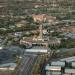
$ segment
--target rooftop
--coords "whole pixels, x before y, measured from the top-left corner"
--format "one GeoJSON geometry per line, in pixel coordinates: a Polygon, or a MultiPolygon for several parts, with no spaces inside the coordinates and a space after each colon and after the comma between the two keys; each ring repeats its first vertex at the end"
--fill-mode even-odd
{"type": "Polygon", "coordinates": [[[61,66],[51,66],[47,65],[45,68],[45,70],[56,71],[61,71],[61,66]]]}
{"type": "Polygon", "coordinates": [[[60,59],[60,61],[65,61],[70,62],[75,61],[75,56],[71,57],[65,58],[64,59],[60,59]]]}
{"type": "Polygon", "coordinates": [[[61,61],[55,61],[50,63],[52,64],[50,65],[56,66],[60,66],[64,67],[65,66],[65,62],[61,61]]]}
{"type": "Polygon", "coordinates": [[[8,67],[6,68],[10,67],[13,68],[17,66],[17,64],[15,63],[7,63],[6,64],[2,64],[1,63],[0,68],[8,67]]]}
{"type": "Polygon", "coordinates": [[[26,49],[26,52],[32,52],[39,53],[37,52],[43,53],[47,53],[48,51],[49,50],[45,47],[37,46],[35,46],[30,49],[26,49]]]}

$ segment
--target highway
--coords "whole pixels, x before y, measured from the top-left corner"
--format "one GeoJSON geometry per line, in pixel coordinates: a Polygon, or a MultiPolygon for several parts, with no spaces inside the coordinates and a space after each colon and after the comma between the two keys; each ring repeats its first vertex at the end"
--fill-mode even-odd
{"type": "Polygon", "coordinates": [[[24,54],[24,58],[23,56],[21,63],[18,68],[15,74],[14,72],[14,75],[30,75],[32,69],[37,57],[37,55],[29,54],[31,55],[27,54],[29,55],[25,54],[27,55],[24,54]]]}

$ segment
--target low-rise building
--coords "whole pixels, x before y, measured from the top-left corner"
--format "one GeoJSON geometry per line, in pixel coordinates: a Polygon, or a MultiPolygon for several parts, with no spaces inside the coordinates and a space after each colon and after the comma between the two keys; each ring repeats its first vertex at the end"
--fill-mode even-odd
{"type": "Polygon", "coordinates": [[[75,74],[75,69],[65,68],[65,73],[70,74],[75,74]]]}
{"type": "Polygon", "coordinates": [[[65,67],[65,62],[59,61],[55,61],[51,62],[51,65],[54,66],[58,66],[65,67]]]}
{"type": "Polygon", "coordinates": [[[72,75],[70,74],[61,74],[64,75],[72,75]]]}
{"type": "Polygon", "coordinates": [[[45,68],[46,71],[46,75],[61,75],[61,66],[50,66],[48,63],[45,68]]]}
{"type": "Polygon", "coordinates": [[[67,38],[75,39],[75,33],[66,33],[64,36],[67,38]]]}
{"type": "Polygon", "coordinates": [[[50,39],[49,39],[48,43],[50,44],[48,45],[55,46],[62,44],[61,43],[61,39],[57,38],[52,38],[50,39]]]}
{"type": "Polygon", "coordinates": [[[26,49],[26,52],[33,53],[48,53],[48,49],[43,47],[33,47],[30,49],[26,49]]]}
{"type": "Polygon", "coordinates": [[[58,61],[53,61],[49,63],[51,64],[47,64],[45,68],[46,74],[47,75],[75,75],[75,57],[70,57],[62,59],[61,59],[58,61]]]}
{"type": "Polygon", "coordinates": [[[50,71],[55,71],[60,72],[61,70],[61,66],[53,66],[47,65],[45,68],[45,70],[50,71]]]}
{"type": "Polygon", "coordinates": [[[71,63],[71,65],[74,69],[75,68],[75,61],[71,63]]]}
{"type": "Polygon", "coordinates": [[[16,23],[16,27],[23,27],[24,25],[24,28],[27,24],[28,23],[24,20],[22,20],[16,23]]]}
{"type": "Polygon", "coordinates": [[[12,70],[12,71],[15,70],[15,69],[17,65],[16,63],[5,63],[7,64],[2,64],[0,65],[0,69],[1,71],[12,70]]]}
{"type": "Polygon", "coordinates": [[[60,59],[60,61],[72,62],[75,61],[75,56],[74,56],[72,57],[71,57],[60,59]]]}

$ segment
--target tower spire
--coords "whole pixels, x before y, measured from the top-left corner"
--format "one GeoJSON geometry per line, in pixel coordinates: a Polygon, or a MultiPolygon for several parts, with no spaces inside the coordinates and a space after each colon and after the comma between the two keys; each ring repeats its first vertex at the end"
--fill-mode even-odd
{"type": "Polygon", "coordinates": [[[33,40],[38,40],[36,41],[40,40],[38,41],[44,41],[43,36],[43,26],[44,25],[40,24],[39,29],[39,35],[36,39],[36,37],[33,38],[33,40]]]}

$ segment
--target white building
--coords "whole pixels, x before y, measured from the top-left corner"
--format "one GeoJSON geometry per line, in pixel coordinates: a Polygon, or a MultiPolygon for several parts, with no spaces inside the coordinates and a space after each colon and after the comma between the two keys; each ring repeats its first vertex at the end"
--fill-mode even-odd
{"type": "Polygon", "coordinates": [[[67,57],[69,58],[60,59],[59,61],[53,61],[48,64],[48,66],[47,64],[45,68],[46,74],[47,75],[75,75],[75,56],[71,57],[67,57]],[[65,62],[66,60],[66,64],[65,62]]]}
{"type": "Polygon", "coordinates": [[[71,65],[74,69],[75,67],[75,62],[72,62],[71,65]]]}
{"type": "Polygon", "coordinates": [[[30,49],[26,49],[26,52],[37,53],[48,53],[48,49],[41,47],[34,47],[30,49]]]}
{"type": "Polygon", "coordinates": [[[53,61],[55,62],[51,62],[51,66],[58,66],[65,67],[65,62],[59,61],[53,61]]]}
{"type": "Polygon", "coordinates": [[[75,56],[71,57],[65,58],[64,59],[60,59],[60,61],[64,61],[69,62],[75,61],[75,56]]]}
{"type": "Polygon", "coordinates": [[[65,71],[65,73],[70,74],[75,74],[75,69],[70,69],[66,68],[65,71]]]}
{"type": "Polygon", "coordinates": [[[61,72],[47,72],[46,75],[61,75],[61,72]]]}
{"type": "Polygon", "coordinates": [[[61,75],[61,66],[50,66],[48,63],[48,66],[47,64],[45,68],[46,72],[46,75],[61,75]]]}
{"type": "Polygon", "coordinates": [[[61,74],[64,75],[72,75],[70,74],[61,74]]]}
{"type": "Polygon", "coordinates": [[[4,49],[3,48],[3,46],[0,46],[0,50],[4,49]]]}
{"type": "Polygon", "coordinates": [[[60,72],[61,70],[61,66],[50,66],[48,63],[45,68],[46,71],[55,71],[60,72]]]}
{"type": "Polygon", "coordinates": [[[13,70],[11,71],[15,70],[15,69],[17,65],[16,63],[8,63],[0,65],[0,70],[4,71],[9,70],[13,70]]]}

